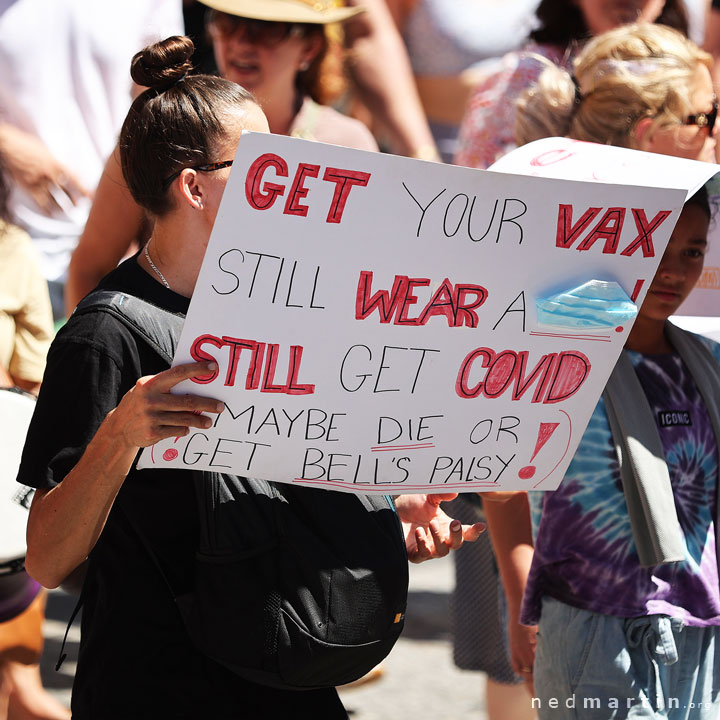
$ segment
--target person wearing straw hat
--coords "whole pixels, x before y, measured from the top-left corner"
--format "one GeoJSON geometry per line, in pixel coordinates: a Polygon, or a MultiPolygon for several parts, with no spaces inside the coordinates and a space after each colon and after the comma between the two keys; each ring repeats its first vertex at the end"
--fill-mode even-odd
{"type": "MultiPolygon", "coordinates": [[[[375,139],[363,123],[343,115],[327,105],[338,97],[345,87],[342,72],[342,52],[337,25],[359,15],[363,10],[359,7],[338,7],[333,0],[200,0],[208,9],[208,29],[221,75],[251,91],[257,98],[268,120],[271,132],[364,150],[377,150],[375,139]]],[[[114,268],[135,242],[147,235],[143,211],[132,199],[123,182],[117,149],[108,160],[97,190],[88,221],[70,265],[66,294],[66,307],[68,316],[79,300],[114,268]]]]}
{"type": "Polygon", "coordinates": [[[268,118],[271,132],[327,142],[367,150],[377,150],[377,145],[366,127],[358,121],[344,116],[328,106],[343,90],[339,36],[331,26],[346,21],[362,12],[361,8],[339,7],[331,0],[200,0],[210,8],[207,25],[213,44],[217,65],[223,77],[238,83],[255,94],[268,118]]]}

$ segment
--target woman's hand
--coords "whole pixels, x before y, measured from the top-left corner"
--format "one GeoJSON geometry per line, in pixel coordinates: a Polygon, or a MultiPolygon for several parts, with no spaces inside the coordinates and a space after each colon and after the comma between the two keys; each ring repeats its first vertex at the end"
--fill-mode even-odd
{"type": "Polygon", "coordinates": [[[138,448],[146,447],[168,437],[178,437],[187,435],[192,427],[207,429],[214,422],[201,412],[218,413],[224,408],[223,403],[213,399],[189,394],[175,395],[170,392],[177,384],[192,377],[205,376],[217,369],[215,363],[197,362],[179,365],[155,375],[140,378],[132,389],[125,394],[117,408],[108,415],[108,419],[129,447],[138,448]]]}
{"type": "Polygon", "coordinates": [[[191,427],[208,428],[213,422],[200,412],[221,412],[223,405],[215,400],[192,395],[172,395],[169,391],[181,381],[197,376],[206,376],[216,369],[215,363],[187,363],[139,380],[133,388],[124,395],[118,407],[109,413],[96,432],[77,463],[58,485],[50,489],[38,490],[34,496],[28,521],[26,567],[31,576],[48,588],[56,587],[88,556],[101,534],[118,492],[134,463],[138,449],[152,444],[166,437],[186,435],[191,427]]]}
{"type": "Polygon", "coordinates": [[[414,563],[445,556],[452,550],[456,550],[465,542],[474,542],[485,529],[485,524],[464,525],[448,516],[440,507],[441,502],[451,500],[458,496],[455,492],[435,495],[403,495],[396,498],[395,503],[403,527],[409,560],[414,563]]]}

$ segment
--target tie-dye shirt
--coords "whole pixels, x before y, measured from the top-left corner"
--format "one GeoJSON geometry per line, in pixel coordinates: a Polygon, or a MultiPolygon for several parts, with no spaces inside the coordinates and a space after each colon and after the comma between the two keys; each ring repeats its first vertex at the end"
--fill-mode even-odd
{"type": "MultiPolygon", "coordinates": [[[[685,561],[643,569],[639,562],[604,404],[601,398],[562,483],[556,492],[530,493],[536,547],[524,600],[522,623],[535,624],[539,619],[543,594],[565,603],[594,612],[623,617],[663,614],[681,619],[690,626],[720,625],[720,594],[715,542],[715,504],[718,467],[717,446],[711,422],[695,382],[677,354],[647,355],[628,353],[655,415],[670,475],[678,517],[684,537],[685,561]]],[[[716,359],[720,362],[720,345],[707,341],[716,359]]]]}

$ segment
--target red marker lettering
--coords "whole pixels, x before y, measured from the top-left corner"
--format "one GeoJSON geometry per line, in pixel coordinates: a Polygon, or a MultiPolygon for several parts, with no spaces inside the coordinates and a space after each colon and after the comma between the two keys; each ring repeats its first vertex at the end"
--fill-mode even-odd
{"type": "Polygon", "coordinates": [[[300,163],[297,170],[284,210],[285,214],[295,215],[299,216],[306,217],[309,209],[307,205],[300,204],[299,200],[306,197],[308,193],[308,189],[304,185],[304,181],[307,176],[317,178],[319,173],[320,166],[306,163],[300,163]]]}
{"type": "Polygon", "coordinates": [[[259,210],[269,209],[274,203],[278,195],[284,195],[285,187],[279,184],[267,181],[261,189],[260,185],[268,168],[273,167],[278,175],[284,177],[288,177],[288,167],[284,159],[274,153],[266,153],[255,160],[249,168],[245,183],[245,189],[246,197],[251,206],[259,210]]]}
{"type": "Polygon", "coordinates": [[[340,223],[351,189],[355,186],[359,186],[363,187],[368,185],[371,174],[366,172],[327,167],[323,176],[323,181],[334,182],[336,186],[331,204],[326,221],[328,223],[340,223]]]}

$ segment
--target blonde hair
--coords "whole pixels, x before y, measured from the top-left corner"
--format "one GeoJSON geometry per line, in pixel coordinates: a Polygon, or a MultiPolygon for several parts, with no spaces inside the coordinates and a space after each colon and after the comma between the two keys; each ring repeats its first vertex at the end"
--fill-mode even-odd
{"type": "Polygon", "coordinates": [[[541,58],[546,66],[535,85],[524,93],[517,102],[515,133],[518,146],[548,136],[566,136],[574,139],[631,148],[637,147],[634,129],[637,122],[644,117],[652,118],[651,130],[679,123],[692,111],[690,97],[698,66],[703,65],[711,69],[712,57],[678,32],[660,25],[643,23],[623,26],[594,37],[574,61],[574,75],[541,58]]]}

